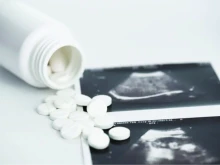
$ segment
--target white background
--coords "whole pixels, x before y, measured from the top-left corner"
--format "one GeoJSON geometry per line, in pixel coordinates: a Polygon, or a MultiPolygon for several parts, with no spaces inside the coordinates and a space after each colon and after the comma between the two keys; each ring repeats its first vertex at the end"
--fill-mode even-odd
{"type": "MultiPolygon", "coordinates": [[[[163,62],[177,62],[195,60],[214,60],[218,62],[220,50],[220,0],[107,0],[103,1],[99,0],[22,0],[32,6],[63,22],[70,27],[74,35],[81,45],[84,51],[86,58],[86,67],[96,67],[120,65],[158,63],[163,62]]],[[[0,165],[12,164],[81,164],[82,162],[79,140],[77,139],[71,142],[65,141],[57,135],[56,131],[52,130],[48,119],[35,114],[34,109],[44,97],[53,91],[44,89],[40,90],[29,86],[0,67],[0,113],[0,129],[1,133],[0,140],[0,165]]]]}

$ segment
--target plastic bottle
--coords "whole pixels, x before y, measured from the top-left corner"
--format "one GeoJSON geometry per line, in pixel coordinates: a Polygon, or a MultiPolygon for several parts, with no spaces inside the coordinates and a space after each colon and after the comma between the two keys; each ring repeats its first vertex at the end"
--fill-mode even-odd
{"type": "Polygon", "coordinates": [[[78,81],[83,71],[83,59],[81,51],[77,43],[72,36],[71,32],[61,23],[34,9],[20,2],[10,1],[6,1],[0,5],[0,65],[1,65],[8,70],[31,85],[37,87],[49,87],[55,89],[60,89],[72,86],[77,81],[78,81]],[[65,71],[51,74],[48,73],[48,65],[51,57],[57,54],[59,52],[60,59],[65,58],[66,61],[65,66],[65,71]]]}

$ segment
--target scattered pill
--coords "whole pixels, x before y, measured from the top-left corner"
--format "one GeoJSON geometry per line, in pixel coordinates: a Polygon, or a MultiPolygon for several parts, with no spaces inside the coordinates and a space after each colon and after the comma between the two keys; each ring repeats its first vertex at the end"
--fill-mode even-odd
{"type": "Polygon", "coordinates": [[[43,100],[46,102],[54,102],[55,100],[55,98],[56,100],[58,96],[56,95],[51,95],[47,97],[43,100]]]}
{"type": "Polygon", "coordinates": [[[69,112],[64,110],[56,110],[50,113],[50,119],[52,120],[61,119],[68,118],[69,114],[69,112]]]}
{"type": "Polygon", "coordinates": [[[49,63],[51,68],[52,72],[62,72],[66,69],[67,63],[68,62],[67,59],[64,55],[59,49],[58,51],[56,51],[50,59],[49,63]]]}
{"type": "Polygon", "coordinates": [[[109,146],[110,140],[108,136],[104,133],[102,134],[93,133],[89,135],[88,138],[88,142],[89,146],[95,149],[101,150],[107,148],[109,146]]]}
{"type": "Polygon", "coordinates": [[[98,99],[94,99],[94,101],[92,98],[92,100],[88,106],[87,105],[87,110],[88,114],[92,117],[96,117],[105,115],[107,112],[107,108],[106,104],[102,101],[98,99]]]}
{"type": "MultiPolygon", "coordinates": [[[[110,106],[112,103],[112,98],[107,95],[99,95],[92,98],[82,94],[76,94],[75,90],[71,88],[68,88],[63,90],[57,91],[56,95],[50,95],[43,100],[46,102],[38,106],[37,112],[42,115],[49,115],[51,120],[55,120],[52,123],[52,127],[56,130],[60,131],[61,136],[65,139],[71,140],[78,137],[82,134],[83,138],[87,139],[89,146],[95,149],[101,150],[107,148],[110,142],[110,138],[114,140],[120,141],[128,139],[130,136],[130,129],[123,127],[116,127],[112,128],[114,125],[114,121],[112,117],[107,112],[107,106],[110,106]],[[110,129],[107,136],[104,132],[105,129],[110,129]],[[87,112],[84,112],[83,106],[87,106],[87,112]]],[[[52,73],[51,76],[57,74],[63,74],[60,72],[52,73]]]]}
{"type": "Polygon", "coordinates": [[[75,95],[74,100],[75,100],[77,105],[82,106],[86,106],[90,103],[92,99],[88,96],[80,94],[76,94],[78,95],[75,95]]]}
{"type": "Polygon", "coordinates": [[[76,138],[80,136],[82,132],[82,128],[79,124],[73,123],[75,124],[67,125],[63,126],[61,130],[61,136],[66,139],[70,140],[76,138]]]}
{"type": "Polygon", "coordinates": [[[115,127],[109,130],[109,135],[111,139],[119,141],[128,139],[130,136],[130,130],[128,128],[122,127],[115,127]]]}
{"type": "Polygon", "coordinates": [[[98,95],[92,98],[95,99],[99,99],[103,101],[107,106],[110,106],[112,103],[112,98],[110,96],[106,95],[98,95]]]}
{"type": "Polygon", "coordinates": [[[104,132],[102,129],[94,127],[84,127],[82,132],[83,138],[87,139],[89,135],[93,133],[98,134],[103,134],[104,132]]]}
{"type": "MultiPolygon", "coordinates": [[[[93,120],[89,118],[89,119],[82,120],[78,120],[76,121],[75,119],[75,121],[84,127],[94,127],[95,125],[94,121],[93,120]]],[[[74,120],[73,119],[73,121],[74,121],[74,120]]]]}
{"type": "Polygon", "coordinates": [[[106,114],[106,115],[98,117],[94,119],[95,126],[102,129],[109,129],[113,127],[114,123],[113,118],[112,120],[112,116],[111,118],[110,116],[106,114]]]}
{"type": "Polygon", "coordinates": [[[70,125],[74,123],[72,120],[68,119],[57,119],[53,121],[52,126],[53,128],[57,130],[61,130],[64,125],[70,125]]]}
{"type": "Polygon", "coordinates": [[[70,97],[66,97],[62,96],[64,97],[59,97],[55,99],[54,103],[55,107],[62,109],[67,109],[72,107],[73,106],[77,106],[73,104],[76,104],[72,98],[70,97]]]}
{"type": "Polygon", "coordinates": [[[76,93],[74,89],[70,88],[66,88],[68,89],[65,89],[57,91],[56,95],[57,94],[59,96],[67,96],[71,97],[75,96],[76,93]]]}
{"type": "Polygon", "coordinates": [[[89,115],[85,112],[81,111],[83,112],[77,111],[70,113],[69,118],[70,119],[74,121],[80,121],[89,119],[89,115]]]}
{"type": "Polygon", "coordinates": [[[40,115],[44,115],[47,116],[48,115],[52,112],[56,110],[56,109],[52,103],[43,103],[38,106],[37,111],[40,115]]]}
{"type": "Polygon", "coordinates": [[[77,110],[77,106],[75,102],[68,108],[63,108],[61,109],[66,110],[70,112],[75,112],[77,110]]]}

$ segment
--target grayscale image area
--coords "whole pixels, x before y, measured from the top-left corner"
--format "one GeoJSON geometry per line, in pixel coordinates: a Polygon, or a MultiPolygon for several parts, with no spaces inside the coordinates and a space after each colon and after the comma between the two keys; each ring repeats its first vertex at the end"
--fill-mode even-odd
{"type": "Polygon", "coordinates": [[[102,151],[91,149],[93,164],[201,164],[213,164],[220,163],[220,134],[219,130],[220,124],[220,118],[208,118],[186,119],[172,120],[150,121],[133,122],[121,123],[117,123],[116,126],[125,126],[131,130],[131,137],[127,140],[119,142],[111,140],[110,146],[106,150],[102,151]]]}
{"type": "MultiPolygon", "coordinates": [[[[169,96],[179,94],[184,92],[184,91],[178,83],[178,81],[172,78],[172,77],[165,73],[160,71],[156,71],[156,72],[149,73],[133,72],[129,77],[119,84],[114,88],[109,91],[109,94],[116,98],[116,99],[123,100],[133,100],[146,99],[163,96],[169,96]]],[[[192,86],[191,91],[195,90],[193,88],[192,86]]]]}
{"type": "Polygon", "coordinates": [[[215,72],[209,63],[194,63],[190,64],[176,64],[156,65],[132,67],[101,69],[87,69],[84,74],[81,80],[81,89],[83,93],[91,97],[101,94],[105,94],[110,95],[113,99],[113,103],[108,111],[121,111],[147,109],[160,108],[172,107],[191,106],[216,104],[220,104],[220,93],[215,91],[220,91],[220,82],[215,72]]]}

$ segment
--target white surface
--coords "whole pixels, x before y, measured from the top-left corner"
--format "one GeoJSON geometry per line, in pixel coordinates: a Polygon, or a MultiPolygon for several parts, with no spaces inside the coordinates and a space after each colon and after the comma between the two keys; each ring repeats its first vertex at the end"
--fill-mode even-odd
{"type": "MultiPolygon", "coordinates": [[[[86,56],[86,67],[96,67],[120,65],[139,64],[182,61],[206,60],[215,57],[215,62],[219,61],[220,47],[220,12],[219,8],[220,4],[219,0],[149,0],[115,0],[111,1],[89,0],[26,0],[22,0],[68,25],[74,33],[77,39],[83,48],[86,56]]],[[[0,117],[0,128],[1,132],[0,141],[0,165],[35,164],[47,164],[51,165],[60,164],[76,165],[84,163],[81,156],[79,139],[71,141],[66,141],[61,138],[55,130],[51,129],[51,121],[46,117],[41,116],[36,113],[34,109],[45,97],[52,93],[52,90],[42,89],[37,89],[29,86],[0,67],[0,102],[2,114],[0,117]]],[[[220,69],[217,62],[216,68],[220,69]]]]}
{"type": "Polygon", "coordinates": [[[80,145],[80,139],[76,139],[72,141],[65,141],[57,132],[51,128],[52,121],[48,117],[42,116],[37,114],[36,108],[47,95],[53,94],[53,90],[43,89],[38,89],[30,86],[25,83],[8,72],[1,68],[0,69],[0,85],[1,89],[0,96],[1,113],[0,120],[0,128],[1,132],[0,141],[0,164],[3,165],[37,165],[35,164],[41,165],[45,164],[50,165],[76,165],[84,163],[81,156],[80,145]],[[73,155],[77,155],[76,157],[73,155]]]}

